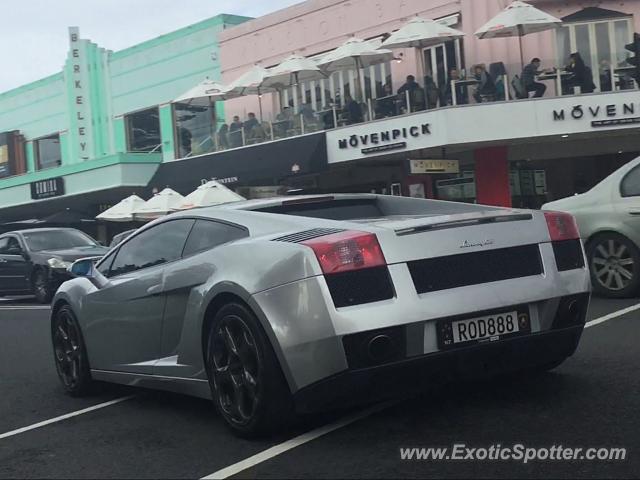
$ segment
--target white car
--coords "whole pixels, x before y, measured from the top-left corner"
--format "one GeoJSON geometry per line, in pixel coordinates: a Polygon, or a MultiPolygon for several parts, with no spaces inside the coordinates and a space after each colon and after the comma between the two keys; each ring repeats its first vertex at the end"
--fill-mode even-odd
{"type": "Polygon", "coordinates": [[[593,287],[596,292],[609,297],[620,298],[632,296],[640,291],[640,156],[620,168],[587,192],[545,204],[541,209],[567,212],[573,214],[577,221],[581,236],[585,243],[593,287]]]}

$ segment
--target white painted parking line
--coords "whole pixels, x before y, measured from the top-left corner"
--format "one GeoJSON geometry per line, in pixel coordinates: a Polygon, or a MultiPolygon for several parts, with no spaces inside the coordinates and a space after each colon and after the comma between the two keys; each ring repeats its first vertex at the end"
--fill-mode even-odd
{"type": "Polygon", "coordinates": [[[51,306],[47,305],[0,305],[0,310],[51,310],[51,306]]]}
{"type": "Polygon", "coordinates": [[[589,328],[595,326],[613,319],[627,314],[640,309],[640,303],[617,311],[612,312],[608,314],[598,318],[590,321],[585,324],[585,328],[589,328]]]}
{"type": "Polygon", "coordinates": [[[281,444],[276,445],[253,456],[208,475],[201,480],[210,479],[225,479],[295,448],[312,441],[320,437],[358,421],[387,408],[399,402],[397,401],[379,404],[329,424],[302,434],[281,444]]]}
{"type": "Polygon", "coordinates": [[[80,410],[72,412],[28,426],[0,434],[0,439],[7,438],[13,436],[32,430],[68,419],[74,417],[88,413],[113,405],[129,400],[137,396],[135,395],[131,395],[129,396],[122,397],[106,402],[102,403],[80,410]]]}

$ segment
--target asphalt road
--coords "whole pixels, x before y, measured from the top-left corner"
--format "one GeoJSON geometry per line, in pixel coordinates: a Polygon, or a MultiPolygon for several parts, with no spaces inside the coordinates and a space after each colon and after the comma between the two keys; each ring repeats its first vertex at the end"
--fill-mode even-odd
{"type": "MultiPolygon", "coordinates": [[[[267,460],[230,472],[241,478],[459,478],[463,477],[486,478],[637,478],[640,474],[640,309],[586,329],[576,354],[555,371],[540,376],[451,385],[402,401],[305,443],[267,460]],[[520,443],[527,447],[626,447],[628,457],[623,461],[536,461],[526,464],[514,461],[401,461],[400,447],[448,447],[458,443],[470,447],[509,446],[520,443]]],[[[216,472],[275,446],[291,448],[291,439],[307,432],[315,433],[362,410],[323,415],[306,419],[292,431],[270,440],[250,441],[235,438],[224,426],[209,402],[173,394],[107,386],[92,398],[78,399],[67,397],[57,382],[49,336],[48,310],[23,301],[0,303],[0,478],[88,478],[199,478],[216,472]],[[3,438],[4,433],[129,395],[133,398],[35,429],[3,438]]],[[[589,318],[595,319],[635,304],[638,300],[616,301],[593,299],[589,318]]]]}

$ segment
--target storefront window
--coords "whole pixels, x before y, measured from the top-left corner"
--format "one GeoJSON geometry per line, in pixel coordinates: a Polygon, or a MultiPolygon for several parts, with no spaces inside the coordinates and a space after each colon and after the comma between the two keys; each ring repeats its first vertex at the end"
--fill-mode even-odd
{"type": "Polygon", "coordinates": [[[160,130],[159,111],[156,107],[125,115],[125,121],[127,132],[127,148],[129,152],[161,152],[162,148],[160,130]]]}
{"type": "MultiPolygon", "coordinates": [[[[578,52],[586,64],[592,71],[594,82],[599,91],[611,91],[615,89],[622,89],[633,88],[633,82],[627,74],[614,71],[618,68],[629,66],[627,60],[631,54],[624,47],[632,40],[631,18],[585,18],[581,16],[580,21],[575,21],[570,17],[565,25],[556,31],[557,63],[559,67],[565,66],[569,60],[569,55],[574,52],[578,52]]],[[[626,16],[620,12],[620,17],[626,16]]],[[[598,8],[594,14],[598,14],[598,8]]]]}
{"type": "Polygon", "coordinates": [[[34,153],[36,161],[36,169],[41,170],[56,167],[61,165],[62,155],[61,157],[60,139],[58,134],[38,139],[33,142],[34,148],[34,153]]]}
{"type": "Polygon", "coordinates": [[[0,132],[0,178],[26,173],[26,163],[24,138],[19,131],[0,132]]]}
{"type": "Polygon", "coordinates": [[[174,105],[174,114],[176,138],[176,154],[178,158],[183,158],[189,156],[202,154],[214,151],[216,147],[215,142],[216,121],[214,104],[206,101],[201,103],[178,103],[174,105]]]}

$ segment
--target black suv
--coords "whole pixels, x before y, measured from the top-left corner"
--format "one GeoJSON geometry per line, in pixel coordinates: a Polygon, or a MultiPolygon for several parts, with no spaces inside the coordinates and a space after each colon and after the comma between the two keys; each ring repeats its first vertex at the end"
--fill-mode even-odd
{"type": "Polygon", "coordinates": [[[39,303],[49,303],[60,284],[71,278],[66,269],[77,259],[104,255],[108,250],[83,232],[69,228],[42,228],[10,232],[0,235],[0,296],[13,295],[34,295],[39,303]]]}

